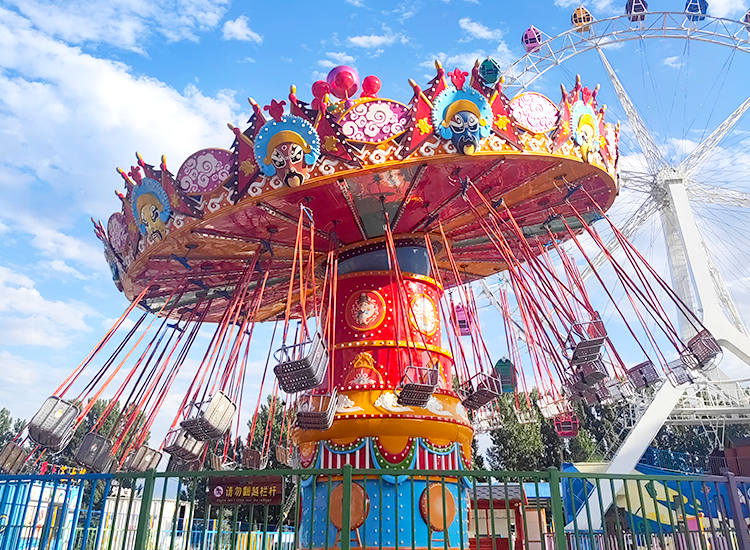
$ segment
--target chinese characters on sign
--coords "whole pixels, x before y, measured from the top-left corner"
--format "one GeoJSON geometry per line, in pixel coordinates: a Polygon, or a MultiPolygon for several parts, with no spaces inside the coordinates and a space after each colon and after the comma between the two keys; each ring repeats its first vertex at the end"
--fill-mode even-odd
{"type": "Polygon", "coordinates": [[[281,504],[282,500],[283,479],[278,476],[265,476],[261,477],[213,477],[208,480],[208,497],[210,505],[218,505],[222,506],[229,505],[249,504],[272,505],[281,504]]]}

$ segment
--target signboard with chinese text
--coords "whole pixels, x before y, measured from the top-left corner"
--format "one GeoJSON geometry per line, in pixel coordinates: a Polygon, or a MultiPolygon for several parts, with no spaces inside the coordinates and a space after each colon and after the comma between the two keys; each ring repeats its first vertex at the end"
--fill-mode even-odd
{"type": "Polygon", "coordinates": [[[273,505],[281,504],[282,500],[283,479],[279,476],[249,476],[245,477],[211,477],[208,481],[208,499],[210,504],[219,506],[248,504],[273,505]]]}

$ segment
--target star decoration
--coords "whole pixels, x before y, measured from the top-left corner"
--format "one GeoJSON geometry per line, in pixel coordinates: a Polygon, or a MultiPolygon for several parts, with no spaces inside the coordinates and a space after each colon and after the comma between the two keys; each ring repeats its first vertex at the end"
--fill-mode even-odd
{"type": "Polygon", "coordinates": [[[337,140],[334,135],[325,136],[324,143],[324,147],[326,151],[334,151],[338,150],[338,145],[337,140]]]}
{"type": "Polygon", "coordinates": [[[254,164],[248,159],[247,159],[240,164],[240,170],[242,171],[243,175],[247,176],[251,175],[254,171],[254,164]]]}
{"type": "Polygon", "coordinates": [[[432,126],[426,117],[417,120],[417,127],[420,133],[423,135],[430,133],[432,130],[432,126]]]}
{"type": "Polygon", "coordinates": [[[502,130],[505,130],[508,125],[510,121],[508,117],[504,115],[497,115],[495,122],[496,126],[502,130]]]}

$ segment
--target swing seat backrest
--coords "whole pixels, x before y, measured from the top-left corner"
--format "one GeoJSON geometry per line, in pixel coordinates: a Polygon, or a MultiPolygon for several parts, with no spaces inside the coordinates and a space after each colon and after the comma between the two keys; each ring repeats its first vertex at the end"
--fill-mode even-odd
{"type": "Polygon", "coordinates": [[[29,423],[28,428],[29,436],[33,442],[46,448],[53,452],[59,452],[68,444],[73,435],[77,418],[81,411],[79,407],[56,396],[51,396],[45,402],[29,423]]]}
{"type": "Polygon", "coordinates": [[[9,475],[14,475],[19,473],[29,456],[29,452],[15,442],[12,441],[7,443],[0,453],[0,471],[9,475]]]}
{"type": "Polygon", "coordinates": [[[695,358],[697,364],[697,368],[704,368],[722,353],[722,349],[716,340],[707,329],[703,329],[688,341],[687,348],[695,358]]]}
{"type": "Polygon", "coordinates": [[[164,451],[184,462],[188,462],[200,459],[206,445],[206,441],[200,441],[193,437],[184,429],[180,428],[171,432],[167,436],[164,451]]]}
{"type": "Polygon", "coordinates": [[[212,397],[206,407],[205,403],[199,407],[200,411],[196,417],[184,420],[181,425],[186,431],[196,439],[200,441],[205,441],[217,439],[224,435],[230,426],[236,410],[236,406],[232,400],[222,391],[217,391],[212,397]]]}
{"type": "Polygon", "coordinates": [[[83,438],[75,456],[76,462],[95,472],[108,472],[113,460],[112,453],[113,444],[112,440],[100,434],[93,432],[89,432],[83,438]]]}
{"type": "Polygon", "coordinates": [[[157,468],[162,457],[162,452],[144,445],[139,448],[135,453],[131,453],[124,465],[126,470],[134,472],[145,472],[149,470],[154,470],[157,468]]]}
{"type": "Polygon", "coordinates": [[[274,368],[274,372],[282,389],[289,394],[317,387],[323,382],[328,364],[328,353],[326,344],[320,333],[316,333],[312,339],[297,345],[283,347],[276,352],[275,357],[279,362],[274,368]]]}
{"type": "Polygon", "coordinates": [[[661,379],[655,367],[651,361],[647,360],[631,368],[627,372],[628,378],[636,389],[640,389],[655,383],[661,379]]]}
{"type": "Polygon", "coordinates": [[[307,394],[302,396],[298,403],[297,422],[297,426],[302,429],[319,430],[328,430],[332,425],[335,415],[337,403],[337,390],[335,389],[329,394],[307,394]]]}

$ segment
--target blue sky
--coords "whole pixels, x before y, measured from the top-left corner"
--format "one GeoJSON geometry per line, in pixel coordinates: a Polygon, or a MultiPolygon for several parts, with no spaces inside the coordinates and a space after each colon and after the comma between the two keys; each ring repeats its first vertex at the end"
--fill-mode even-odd
{"type": "MultiPolygon", "coordinates": [[[[551,36],[567,29],[576,0],[554,0],[517,2],[478,0],[295,2],[230,2],[226,0],[103,0],[52,2],[45,0],[0,0],[0,266],[0,405],[27,418],[100,337],[127,304],[114,285],[88,218],[106,219],[120,204],[112,192],[122,184],[114,166],[129,167],[137,150],[151,163],[164,153],[173,172],[189,153],[207,146],[228,146],[233,139],[225,124],[243,125],[248,115],[248,95],[263,103],[286,96],[289,84],[296,83],[301,98],[310,98],[310,85],[339,63],[355,66],[362,76],[375,73],[384,84],[380,95],[406,101],[411,97],[408,78],[423,82],[432,77],[432,61],[439,57],[450,70],[457,65],[467,70],[475,58],[491,55],[505,67],[523,54],[519,36],[532,23],[551,36]]],[[[727,53],[715,49],[656,43],[607,50],[634,88],[633,93],[668,154],[679,155],[730,112],[746,94],[747,59],[738,59],[726,70],[727,53]],[[674,109],[675,98],[689,107],[674,109]],[[647,83],[644,65],[653,75],[647,83]]],[[[570,86],[577,71],[591,84],[607,80],[595,57],[583,57],[537,81],[537,87],[557,102],[560,81],[570,86]]],[[[724,168],[747,162],[747,123],[732,136],[724,168]]],[[[710,1],[713,15],[738,18],[748,9],[747,0],[710,1]]],[[[625,2],[600,0],[586,3],[597,18],[620,14],[625,2]]],[[[610,119],[624,118],[610,89],[603,88],[600,99],[612,107],[610,119]]],[[[678,10],[681,0],[650,1],[653,10],[678,10]]],[[[636,166],[638,161],[632,138],[624,134],[623,151],[636,166]]],[[[746,269],[738,269],[732,280],[746,289],[746,269]]],[[[714,164],[711,177],[724,180],[714,164]]],[[[647,245],[659,252],[658,238],[647,245]]],[[[738,178],[736,185],[746,185],[747,176],[738,178]]]]}

